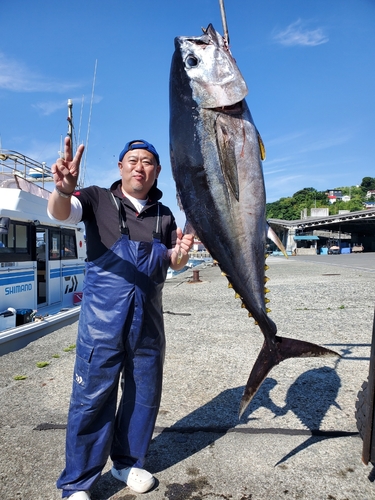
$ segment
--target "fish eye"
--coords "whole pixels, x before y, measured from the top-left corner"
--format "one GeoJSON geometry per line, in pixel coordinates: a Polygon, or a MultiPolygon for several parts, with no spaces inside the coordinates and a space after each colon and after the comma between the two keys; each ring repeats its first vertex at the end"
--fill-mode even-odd
{"type": "Polygon", "coordinates": [[[185,63],[188,68],[193,68],[197,66],[198,64],[198,60],[195,56],[191,55],[190,55],[186,57],[185,63]]]}

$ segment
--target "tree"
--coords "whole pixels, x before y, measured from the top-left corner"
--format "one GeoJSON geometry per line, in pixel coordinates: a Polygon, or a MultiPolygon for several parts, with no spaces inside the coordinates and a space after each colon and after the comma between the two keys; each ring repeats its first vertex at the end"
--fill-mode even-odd
{"type": "Polygon", "coordinates": [[[357,211],[363,209],[363,202],[369,186],[373,180],[375,186],[375,178],[369,177],[362,179],[366,186],[365,191],[362,185],[357,188],[356,186],[335,188],[342,191],[343,194],[350,195],[351,199],[349,202],[338,201],[332,205],[328,203],[326,192],[317,190],[311,187],[297,191],[292,197],[282,198],[276,202],[266,204],[266,214],[267,218],[272,218],[286,220],[296,220],[301,218],[301,212],[306,209],[310,213],[311,208],[325,208],[329,207],[329,211],[330,215],[336,215],[341,210],[357,211]]]}
{"type": "Polygon", "coordinates": [[[375,190],[375,178],[371,177],[364,177],[362,180],[361,185],[362,191],[365,193],[370,190],[375,190]]]}

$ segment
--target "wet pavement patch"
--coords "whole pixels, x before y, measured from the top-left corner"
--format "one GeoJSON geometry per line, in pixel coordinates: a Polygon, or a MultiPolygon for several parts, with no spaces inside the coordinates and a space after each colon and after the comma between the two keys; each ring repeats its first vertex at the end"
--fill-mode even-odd
{"type": "Polygon", "coordinates": [[[210,485],[209,484],[206,477],[202,476],[183,484],[175,483],[169,484],[166,489],[165,496],[168,500],[184,500],[193,499],[197,500],[202,498],[206,495],[201,491],[205,488],[210,485]]]}

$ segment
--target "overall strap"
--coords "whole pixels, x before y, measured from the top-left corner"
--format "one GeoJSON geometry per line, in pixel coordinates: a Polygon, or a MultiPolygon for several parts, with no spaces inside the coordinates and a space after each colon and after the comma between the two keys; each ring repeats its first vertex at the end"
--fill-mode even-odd
{"type": "MultiPolygon", "coordinates": [[[[112,192],[108,190],[109,195],[112,202],[118,211],[119,217],[119,227],[121,234],[129,236],[129,229],[126,223],[126,212],[120,200],[114,196],[112,192]]],[[[153,232],[153,239],[161,240],[162,233],[161,232],[162,220],[162,216],[160,213],[160,204],[161,203],[157,202],[157,213],[155,230],[153,232]]]]}
{"type": "Polygon", "coordinates": [[[153,232],[153,238],[158,240],[161,241],[161,225],[162,217],[160,214],[160,204],[161,203],[157,202],[157,209],[158,209],[156,221],[156,227],[154,231],[153,232]]]}
{"type": "Polygon", "coordinates": [[[112,192],[108,191],[112,202],[116,207],[118,211],[119,219],[119,227],[121,234],[129,236],[129,230],[126,224],[126,213],[124,208],[121,202],[114,196],[112,192]]]}

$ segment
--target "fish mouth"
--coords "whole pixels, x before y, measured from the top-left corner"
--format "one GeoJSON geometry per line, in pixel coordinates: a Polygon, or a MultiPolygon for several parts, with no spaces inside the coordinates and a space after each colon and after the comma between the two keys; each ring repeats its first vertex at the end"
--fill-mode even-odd
{"type": "Polygon", "coordinates": [[[243,105],[243,101],[240,101],[232,105],[222,106],[211,108],[206,108],[217,112],[228,114],[231,115],[243,114],[242,113],[244,109],[243,105]]]}

